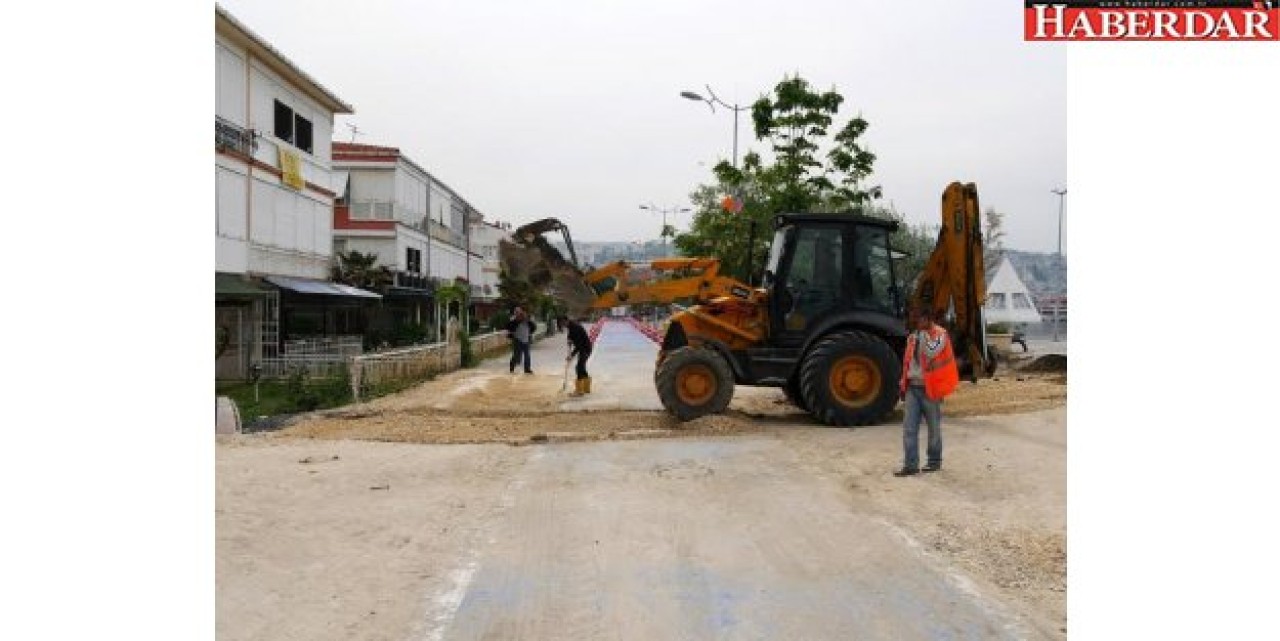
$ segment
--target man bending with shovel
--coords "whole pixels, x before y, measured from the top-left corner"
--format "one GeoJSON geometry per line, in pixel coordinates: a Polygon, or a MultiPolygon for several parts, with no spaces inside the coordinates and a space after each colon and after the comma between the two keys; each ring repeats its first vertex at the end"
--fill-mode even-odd
{"type": "Polygon", "coordinates": [[[575,391],[569,395],[575,397],[591,393],[591,379],[586,368],[586,363],[592,352],[592,343],[586,330],[578,319],[568,319],[563,316],[559,319],[567,324],[567,336],[570,352],[566,359],[566,368],[572,359],[577,356],[575,391]]]}

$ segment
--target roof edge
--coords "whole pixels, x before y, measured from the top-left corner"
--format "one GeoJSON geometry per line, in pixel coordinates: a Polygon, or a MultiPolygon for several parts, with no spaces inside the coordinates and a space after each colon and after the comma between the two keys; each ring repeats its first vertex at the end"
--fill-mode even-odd
{"type": "Polygon", "coordinates": [[[354,108],[308,74],[279,51],[266,40],[237,19],[220,5],[215,3],[215,29],[222,26],[221,21],[230,30],[237,32],[252,45],[261,49],[259,55],[290,74],[296,76],[305,92],[331,110],[336,114],[354,114],[354,108]]]}

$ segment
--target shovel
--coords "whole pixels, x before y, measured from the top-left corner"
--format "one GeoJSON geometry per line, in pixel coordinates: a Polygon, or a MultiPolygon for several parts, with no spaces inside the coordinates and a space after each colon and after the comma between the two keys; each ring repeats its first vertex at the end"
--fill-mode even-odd
{"type": "Polygon", "coordinates": [[[564,373],[561,390],[559,391],[564,394],[567,390],[567,384],[569,372],[570,364],[570,359],[567,357],[565,362],[564,373]]]}

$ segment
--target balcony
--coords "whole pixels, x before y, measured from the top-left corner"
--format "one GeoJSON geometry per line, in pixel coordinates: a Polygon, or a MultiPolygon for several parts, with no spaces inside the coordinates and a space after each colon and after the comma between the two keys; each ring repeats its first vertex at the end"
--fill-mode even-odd
{"type": "Polygon", "coordinates": [[[234,151],[249,156],[257,149],[257,140],[252,131],[243,128],[220,117],[215,117],[215,137],[216,145],[219,150],[225,150],[234,151]]]}
{"type": "Polygon", "coordinates": [[[431,279],[424,275],[417,273],[401,271],[394,271],[394,286],[399,288],[412,289],[427,291],[433,291],[435,287],[431,279]]]}
{"type": "Polygon", "coordinates": [[[359,200],[350,202],[350,216],[352,220],[396,220],[397,206],[391,201],[369,200],[359,200]]]}
{"type": "Polygon", "coordinates": [[[461,233],[450,228],[434,220],[429,220],[429,235],[434,239],[442,242],[447,243],[459,248],[465,248],[465,237],[461,233]]]}

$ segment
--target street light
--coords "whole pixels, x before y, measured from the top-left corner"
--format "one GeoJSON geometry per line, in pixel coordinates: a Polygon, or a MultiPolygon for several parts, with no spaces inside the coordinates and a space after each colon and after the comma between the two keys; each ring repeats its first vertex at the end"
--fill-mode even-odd
{"type": "Polygon", "coordinates": [[[1067,192],[1065,188],[1060,189],[1054,189],[1050,192],[1059,196],[1060,201],[1059,214],[1058,247],[1057,255],[1062,256],[1062,230],[1063,208],[1064,198],[1067,192]]]}
{"type": "MultiPolygon", "coordinates": [[[[1063,209],[1064,198],[1067,192],[1066,188],[1060,189],[1052,189],[1051,193],[1058,195],[1060,204],[1059,210],[1058,256],[1062,257],[1062,231],[1063,209]]],[[[1060,302],[1054,306],[1055,313],[1054,318],[1054,342],[1059,341],[1059,332],[1063,307],[1060,302]]]]}
{"type": "Polygon", "coordinates": [[[640,209],[649,211],[655,213],[660,213],[662,216],[662,231],[660,235],[662,242],[664,257],[667,253],[666,239],[667,223],[667,214],[684,213],[691,211],[689,208],[679,208],[675,207],[665,208],[659,208],[651,203],[649,204],[643,204],[639,206],[640,209]]]}
{"type": "Polygon", "coordinates": [[[733,166],[737,169],[738,147],[738,112],[746,110],[750,108],[748,107],[735,104],[731,105],[723,101],[716,96],[708,84],[706,88],[710,98],[706,98],[696,92],[688,91],[681,91],[680,96],[687,99],[707,103],[714,114],[716,104],[733,111],[734,115],[733,132],[733,166]]]}

